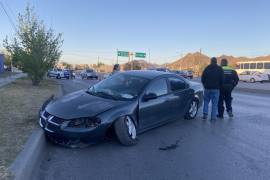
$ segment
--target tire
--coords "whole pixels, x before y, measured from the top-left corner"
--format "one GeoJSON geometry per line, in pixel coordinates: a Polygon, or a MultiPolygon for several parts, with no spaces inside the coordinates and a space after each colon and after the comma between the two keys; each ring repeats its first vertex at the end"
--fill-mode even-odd
{"type": "Polygon", "coordinates": [[[197,99],[193,99],[189,106],[188,110],[185,115],[185,119],[189,119],[187,120],[193,119],[195,118],[198,112],[198,101],[197,99]]]}
{"type": "Polygon", "coordinates": [[[58,74],[56,77],[56,79],[61,79],[60,75],[58,74]]]}
{"type": "Polygon", "coordinates": [[[253,78],[251,78],[250,81],[251,83],[255,83],[255,79],[253,78]]]}
{"type": "Polygon", "coordinates": [[[114,129],[117,137],[119,141],[122,145],[129,146],[133,145],[137,143],[136,134],[136,127],[133,121],[129,116],[125,116],[118,119],[114,124],[114,129]]]}

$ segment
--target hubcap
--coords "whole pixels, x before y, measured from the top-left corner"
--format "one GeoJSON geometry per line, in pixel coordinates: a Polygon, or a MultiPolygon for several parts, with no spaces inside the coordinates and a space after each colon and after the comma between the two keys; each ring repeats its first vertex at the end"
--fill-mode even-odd
{"type": "Polygon", "coordinates": [[[131,138],[134,139],[136,138],[136,129],[134,124],[130,117],[126,117],[126,124],[128,128],[128,132],[131,138]]]}
{"type": "Polygon", "coordinates": [[[197,102],[195,101],[194,100],[191,104],[189,111],[189,113],[192,118],[195,117],[195,116],[197,112],[197,102]]]}

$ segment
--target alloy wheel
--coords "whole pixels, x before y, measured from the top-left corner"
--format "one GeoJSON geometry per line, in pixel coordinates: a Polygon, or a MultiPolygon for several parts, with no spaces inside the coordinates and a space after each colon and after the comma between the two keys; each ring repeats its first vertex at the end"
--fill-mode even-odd
{"type": "Polygon", "coordinates": [[[136,137],[136,128],[133,122],[130,117],[127,116],[125,120],[126,124],[128,128],[128,130],[129,136],[133,139],[137,138],[136,137]]]}

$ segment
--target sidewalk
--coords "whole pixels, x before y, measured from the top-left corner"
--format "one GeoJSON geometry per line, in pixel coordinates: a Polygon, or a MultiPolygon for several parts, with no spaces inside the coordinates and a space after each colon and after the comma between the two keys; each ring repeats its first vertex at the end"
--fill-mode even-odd
{"type": "Polygon", "coordinates": [[[27,75],[24,73],[19,73],[8,77],[2,78],[0,78],[0,87],[1,87],[10,83],[14,81],[19,78],[24,77],[27,75]]]}

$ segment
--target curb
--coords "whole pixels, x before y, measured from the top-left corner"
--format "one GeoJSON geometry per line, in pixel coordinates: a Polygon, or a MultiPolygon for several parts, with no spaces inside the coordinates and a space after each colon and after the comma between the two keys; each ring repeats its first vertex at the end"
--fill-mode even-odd
{"type": "MultiPolygon", "coordinates": [[[[48,149],[46,138],[44,133],[42,129],[41,128],[37,128],[36,130],[35,128],[25,144],[23,149],[17,156],[14,162],[10,165],[9,169],[12,174],[13,179],[16,180],[28,180],[33,179],[33,177],[36,171],[40,166],[43,158],[47,156],[48,151],[47,147],[48,149]]],[[[59,88],[57,96],[62,96],[63,94],[63,88],[62,86],[58,84],[59,88]]]]}
{"type": "Polygon", "coordinates": [[[14,178],[14,180],[27,180],[31,179],[32,175],[34,172],[35,168],[39,167],[42,158],[46,155],[47,151],[46,144],[47,144],[46,139],[44,133],[42,129],[35,129],[28,139],[23,149],[16,158],[9,168],[14,178]]]}

